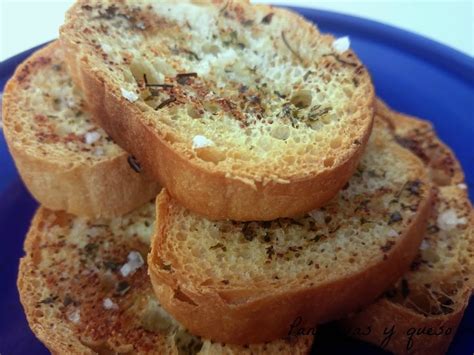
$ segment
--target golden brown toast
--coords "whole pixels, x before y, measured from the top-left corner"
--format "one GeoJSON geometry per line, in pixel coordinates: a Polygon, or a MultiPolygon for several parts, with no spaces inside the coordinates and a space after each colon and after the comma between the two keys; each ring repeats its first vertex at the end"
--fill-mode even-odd
{"type": "Polygon", "coordinates": [[[321,34],[315,26],[296,14],[287,10],[237,0],[195,1],[114,1],[80,0],[69,10],[60,37],[73,78],[83,90],[100,124],[118,143],[136,156],[141,164],[154,175],[173,197],[190,210],[213,219],[254,220],[269,220],[281,217],[293,217],[321,206],[334,196],[355,171],[371,131],[374,94],[369,74],[351,49],[331,36],[321,34]]]}

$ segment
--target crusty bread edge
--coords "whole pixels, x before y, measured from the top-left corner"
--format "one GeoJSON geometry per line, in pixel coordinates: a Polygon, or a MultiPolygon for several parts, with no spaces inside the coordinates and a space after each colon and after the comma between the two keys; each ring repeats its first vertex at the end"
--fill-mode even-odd
{"type": "Polygon", "coordinates": [[[291,325],[298,316],[304,315],[302,326],[310,328],[317,324],[344,317],[348,313],[371,303],[406,271],[417,252],[431,208],[432,192],[428,186],[427,196],[420,204],[418,213],[412,220],[404,235],[400,236],[400,242],[388,252],[386,260],[374,262],[364,270],[354,275],[324,285],[295,290],[291,289],[280,292],[263,292],[266,290],[253,290],[260,295],[257,300],[251,299],[245,302],[235,303],[226,301],[224,292],[199,293],[180,284],[168,271],[161,269],[161,262],[159,254],[160,244],[166,233],[168,226],[168,205],[171,197],[164,189],[157,198],[157,226],[152,241],[152,248],[148,258],[149,272],[154,290],[163,307],[176,319],[193,333],[212,340],[227,343],[241,344],[266,342],[287,336],[291,325]]]}
{"type": "Polygon", "coordinates": [[[156,196],[160,188],[158,183],[153,181],[147,177],[132,170],[127,161],[128,154],[124,152],[109,159],[90,164],[83,164],[72,161],[59,161],[35,154],[16,138],[15,124],[16,118],[20,113],[9,102],[14,99],[21,87],[17,78],[27,63],[35,60],[40,57],[47,57],[60,43],[54,42],[36,52],[17,68],[14,75],[9,81],[6,86],[3,99],[3,119],[6,141],[19,173],[31,194],[44,206],[53,210],[64,210],[76,215],[90,217],[114,217],[122,215],[135,209],[156,196]]]}
{"type": "MultiPolygon", "coordinates": [[[[76,43],[67,35],[68,27],[63,25],[60,38],[72,78],[85,94],[92,111],[101,126],[126,150],[134,154],[139,160],[141,165],[165,187],[173,197],[188,209],[208,218],[213,219],[254,220],[270,220],[282,217],[295,217],[322,206],[334,196],[349,179],[359,163],[371,132],[373,120],[365,128],[364,134],[355,145],[352,156],[348,157],[337,166],[329,170],[325,170],[312,176],[290,178],[288,182],[273,181],[268,183],[254,181],[250,182],[235,176],[228,176],[224,173],[205,168],[173,149],[170,143],[144,122],[143,114],[137,105],[129,103],[125,98],[111,90],[107,78],[101,77],[101,73],[93,68],[77,49],[76,43]]],[[[372,88],[367,96],[370,108],[361,108],[360,116],[373,116],[374,92],[372,88]]],[[[304,21],[298,16],[296,21],[304,21]]]]}

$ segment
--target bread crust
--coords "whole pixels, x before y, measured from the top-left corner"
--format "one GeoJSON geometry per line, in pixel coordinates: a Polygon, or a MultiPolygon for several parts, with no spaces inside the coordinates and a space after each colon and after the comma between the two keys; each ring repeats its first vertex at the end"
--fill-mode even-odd
{"type": "MultiPolygon", "coordinates": [[[[343,320],[339,324],[344,331],[351,336],[377,345],[396,354],[445,354],[455,334],[467,306],[473,290],[472,272],[474,272],[471,265],[471,277],[460,290],[461,294],[456,296],[455,310],[449,314],[435,315],[428,316],[383,297],[367,307],[343,320]],[[396,327],[395,332],[387,341],[388,335],[392,326],[396,327]],[[436,336],[426,334],[430,328],[433,333],[443,333],[436,336]],[[424,330],[425,334],[416,334],[424,330]],[[370,333],[366,330],[370,326],[370,333]]],[[[409,143],[407,147],[424,160],[434,182],[438,186],[456,186],[464,183],[464,174],[460,164],[451,149],[438,138],[429,122],[393,111],[380,100],[376,100],[377,114],[386,119],[393,129],[394,136],[398,135],[412,137],[414,144],[409,143]],[[422,137],[413,137],[422,132],[422,137]],[[432,148],[436,150],[433,155],[432,148]]],[[[474,220],[474,212],[469,204],[471,211],[468,218],[468,227],[470,231],[465,232],[467,237],[472,239],[474,220]]],[[[457,190],[461,193],[453,199],[469,201],[465,191],[457,190]]],[[[423,236],[426,231],[420,232],[423,236]]]]}
{"type": "Polygon", "coordinates": [[[390,250],[385,261],[380,258],[363,270],[348,277],[311,287],[276,291],[269,286],[257,289],[242,290],[198,292],[192,285],[182,284],[169,273],[160,267],[161,263],[159,252],[161,244],[166,237],[169,220],[168,207],[171,197],[164,189],[157,198],[157,227],[152,242],[152,249],[148,258],[149,272],[154,290],[163,307],[179,321],[196,334],[220,342],[240,344],[265,342],[288,336],[292,324],[298,317],[302,317],[301,327],[309,329],[315,325],[342,317],[346,314],[370,303],[406,271],[417,252],[431,207],[431,195],[421,201],[418,214],[411,222],[404,234],[399,236],[397,245],[390,250]]]}
{"type": "MultiPolygon", "coordinates": [[[[364,102],[359,105],[359,118],[368,122],[348,156],[342,157],[340,163],[334,167],[302,176],[293,176],[285,177],[285,181],[272,180],[268,182],[254,181],[220,171],[198,163],[172,147],[169,138],[154,130],[151,123],[137,105],[131,103],[113,91],[111,81],[89,63],[88,59],[81,54],[70,28],[66,24],[61,31],[61,42],[66,51],[66,59],[75,82],[82,88],[100,125],[122,146],[136,156],[144,167],[186,208],[210,219],[230,219],[242,221],[257,220],[270,220],[282,217],[295,217],[321,206],[332,198],[349,179],[356,168],[369,138],[372,127],[374,92],[370,89],[363,98],[364,102]]],[[[69,20],[74,22],[74,15],[72,11],[69,20]]],[[[298,17],[298,23],[305,21],[298,17]]]]}
{"type": "MultiPolygon", "coordinates": [[[[15,106],[16,99],[22,95],[22,78],[26,70],[30,75],[35,75],[34,71],[30,72],[25,69],[32,67],[31,63],[40,62],[44,58],[52,58],[59,45],[58,41],[53,43],[37,51],[16,69],[14,76],[7,83],[3,99],[3,119],[5,136],[11,154],[21,177],[31,194],[43,205],[53,210],[63,210],[79,216],[96,217],[112,217],[122,215],[142,205],[156,195],[160,189],[159,184],[142,173],[134,172],[127,162],[128,154],[124,151],[116,155],[95,162],[85,163],[76,163],[73,153],[64,159],[60,159],[40,154],[26,145],[22,142],[16,129],[17,122],[22,115],[30,115],[33,121],[33,115],[28,110],[22,111],[15,106]]],[[[40,66],[30,70],[41,71],[40,66]]]]}

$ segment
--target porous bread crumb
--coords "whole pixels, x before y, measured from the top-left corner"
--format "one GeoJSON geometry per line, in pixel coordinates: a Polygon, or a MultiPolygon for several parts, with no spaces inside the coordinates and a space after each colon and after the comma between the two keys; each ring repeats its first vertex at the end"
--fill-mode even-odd
{"type": "Polygon", "coordinates": [[[197,135],[193,137],[192,146],[193,149],[198,149],[208,147],[214,145],[214,142],[211,140],[202,135],[197,135]]]}
{"type": "Polygon", "coordinates": [[[123,265],[120,269],[120,273],[125,277],[132,275],[141,267],[144,265],[144,261],[140,253],[136,251],[131,251],[128,255],[127,259],[128,259],[127,263],[123,265]]]}
{"type": "Polygon", "coordinates": [[[336,52],[341,54],[348,50],[350,47],[350,40],[348,36],[343,36],[345,37],[336,38],[338,39],[334,40],[332,46],[333,48],[336,52]]]}
{"type": "Polygon", "coordinates": [[[449,209],[439,214],[438,218],[437,219],[437,223],[438,227],[442,230],[448,231],[453,229],[457,227],[458,225],[462,225],[467,223],[467,221],[465,217],[458,218],[458,217],[455,210],[453,209],[449,209]]]}
{"type": "Polygon", "coordinates": [[[139,96],[139,95],[132,91],[127,90],[123,88],[121,88],[121,92],[122,96],[130,102],[132,102],[132,103],[138,100],[139,96]]]}

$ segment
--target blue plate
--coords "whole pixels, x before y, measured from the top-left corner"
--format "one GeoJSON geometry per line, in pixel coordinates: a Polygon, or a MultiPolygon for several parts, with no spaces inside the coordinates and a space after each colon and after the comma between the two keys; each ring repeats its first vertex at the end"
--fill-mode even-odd
{"type": "MultiPolygon", "coordinates": [[[[330,12],[295,8],[300,13],[318,24],[321,30],[338,36],[350,35],[351,45],[371,72],[378,95],[396,110],[427,119],[433,122],[441,138],[454,149],[464,168],[472,200],[474,192],[474,152],[472,141],[474,134],[474,59],[452,49],[417,35],[375,22],[330,12]]],[[[46,354],[47,350],[34,336],[28,326],[19,301],[16,285],[18,261],[22,254],[22,242],[37,204],[31,197],[20,180],[6,146],[4,138],[0,133],[0,162],[1,166],[0,185],[0,286],[0,354],[46,354]]],[[[318,354],[350,353],[355,354],[384,354],[379,349],[344,337],[327,325],[316,336],[315,346],[318,354]]],[[[474,354],[474,306],[471,302],[448,354],[474,354]]],[[[38,48],[33,48],[0,64],[0,89],[4,86],[18,64],[38,48]]]]}

